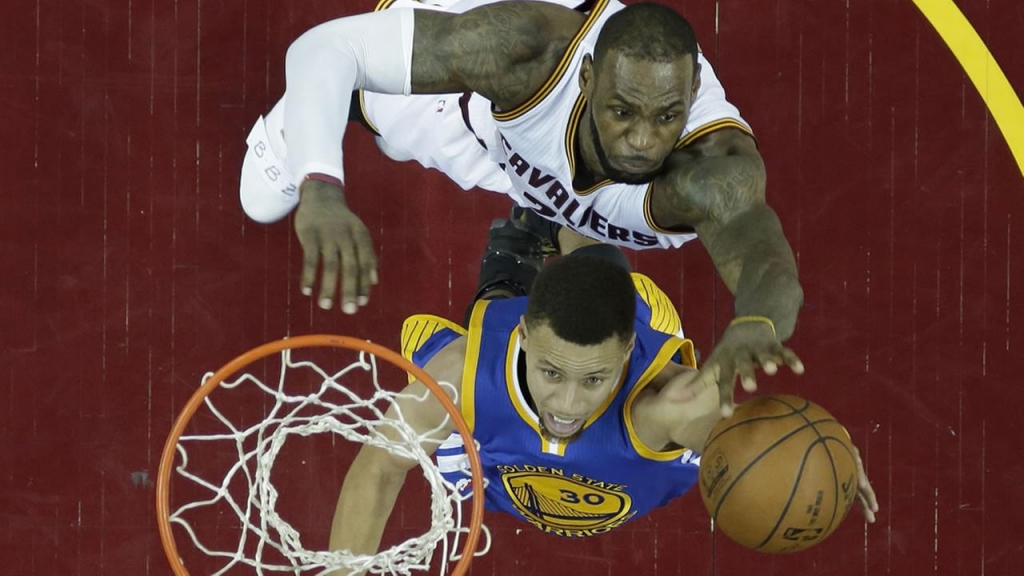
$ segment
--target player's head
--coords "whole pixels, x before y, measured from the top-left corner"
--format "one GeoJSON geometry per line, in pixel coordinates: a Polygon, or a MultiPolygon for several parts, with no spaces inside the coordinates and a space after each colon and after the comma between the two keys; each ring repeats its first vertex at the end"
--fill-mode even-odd
{"type": "Polygon", "coordinates": [[[592,57],[585,58],[580,73],[580,85],[588,105],[587,119],[599,166],[590,166],[613,180],[628,183],[648,182],[657,175],[683,130],[700,83],[696,37],[689,22],[674,10],[661,4],[643,3],[628,6],[610,17],[600,32],[592,57]]]}
{"type": "Polygon", "coordinates": [[[605,260],[583,256],[566,256],[543,268],[532,286],[526,313],[520,324],[520,339],[525,353],[527,386],[541,420],[541,431],[549,438],[570,440],[580,434],[587,419],[598,411],[615,389],[634,344],[635,293],[631,277],[624,268],[605,260]]]}

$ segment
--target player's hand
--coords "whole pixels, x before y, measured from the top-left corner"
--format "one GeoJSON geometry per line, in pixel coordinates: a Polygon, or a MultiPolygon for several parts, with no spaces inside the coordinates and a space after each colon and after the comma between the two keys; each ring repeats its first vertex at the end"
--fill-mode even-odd
{"type": "Polygon", "coordinates": [[[729,326],[718,344],[704,363],[698,374],[688,386],[680,388],[676,400],[687,400],[695,397],[705,388],[717,385],[720,395],[720,400],[723,417],[730,417],[734,409],[734,390],[736,377],[739,376],[744,390],[750,393],[757,391],[755,375],[756,367],[761,367],[767,375],[775,375],[782,364],[788,366],[797,374],[804,373],[804,366],[794,352],[779,341],[769,325],[758,322],[748,322],[729,326]]]}
{"type": "Polygon", "coordinates": [[[858,499],[867,522],[870,523],[875,523],[875,514],[879,511],[879,507],[875,493],[866,474],[863,463],[857,448],[853,446],[855,462],[857,466],[858,478],[858,499]]]}
{"type": "Polygon", "coordinates": [[[368,302],[370,286],[377,283],[377,263],[372,241],[365,225],[346,205],[343,190],[334,185],[316,180],[306,180],[302,185],[302,197],[295,215],[295,229],[303,250],[303,266],[300,285],[303,294],[312,296],[318,264],[322,264],[318,305],[323,309],[331,309],[340,274],[342,286],[341,302],[343,313],[352,314],[368,302]]]}

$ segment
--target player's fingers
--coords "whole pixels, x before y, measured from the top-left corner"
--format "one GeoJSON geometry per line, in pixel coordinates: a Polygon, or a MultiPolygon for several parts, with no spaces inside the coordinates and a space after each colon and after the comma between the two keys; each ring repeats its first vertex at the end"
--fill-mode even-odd
{"type": "Polygon", "coordinates": [[[877,503],[873,506],[864,495],[859,493],[858,498],[859,501],[866,520],[869,523],[875,523],[875,513],[877,510],[877,503]]]}
{"type": "Polygon", "coordinates": [[[869,483],[866,489],[857,493],[864,499],[869,509],[873,512],[878,512],[879,506],[876,495],[869,483]]]}
{"type": "Polygon", "coordinates": [[[730,418],[734,414],[735,410],[735,405],[733,400],[731,390],[727,399],[725,395],[722,396],[720,407],[721,414],[723,418],[730,418]]]}
{"type": "MultiPolygon", "coordinates": [[[[867,481],[864,465],[859,450],[856,446],[852,446],[853,455],[858,474],[858,482],[860,486],[863,486],[867,481]]],[[[851,436],[844,426],[843,430],[846,432],[847,437],[851,436]]]]}
{"type": "Polygon", "coordinates": [[[355,246],[360,267],[357,305],[363,306],[367,303],[371,285],[376,284],[377,270],[377,262],[372,240],[365,226],[360,226],[355,235],[355,246]]]}
{"type": "Polygon", "coordinates": [[[715,363],[712,375],[714,379],[714,385],[718,386],[721,413],[724,418],[731,417],[735,409],[734,398],[735,370],[734,365],[730,362],[723,363],[715,363]]]}
{"type": "Polygon", "coordinates": [[[749,358],[741,357],[735,361],[735,372],[739,375],[742,387],[747,393],[752,393],[757,390],[757,386],[755,376],[755,366],[753,361],[749,358]]]}
{"type": "Polygon", "coordinates": [[[307,296],[312,295],[313,288],[320,257],[320,247],[318,242],[311,238],[304,238],[300,235],[300,241],[303,251],[303,264],[300,279],[300,289],[303,294],[307,296]]]}
{"type": "Polygon", "coordinates": [[[342,311],[346,314],[354,314],[358,308],[357,304],[358,290],[360,283],[360,265],[357,250],[354,242],[349,239],[340,246],[342,273],[341,283],[342,285],[342,293],[341,297],[342,307],[342,311]]]}
{"type": "Polygon", "coordinates": [[[866,473],[865,468],[858,449],[854,445],[853,452],[858,474],[858,494],[872,512],[878,512],[878,504],[876,495],[868,477],[866,473]]]}
{"type": "Polygon", "coordinates": [[[870,503],[873,510],[877,510],[877,499],[873,488],[865,473],[861,470],[858,475],[858,493],[870,503]]]}
{"type": "Polygon", "coordinates": [[[318,304],[321,308],[326,310],[331,308],[334,299],[338,278],[339,252],[337,247],[332,241],[324,244],[321,248],[322,270],[320,292],[318,304]]]}
{"type": "Polygon", "coordinates": [[[303,266],[300,279],[300,289],[302,293],[307,296],[312,295],[319,258],[319,251],[310,251],[304,254],[303,262],[303,266]]]}
{"type": "Polygon", "coordinates": [[[783,362],[781,355],[775,352],[764,352],[757,354],[758,363],[767,375],[773,375],[777,374],[779,364],[783,362]]]}
{"type": "Polygon", "coordinates": [[[803,363],[795,353],[789,347],[783,347],[780,354],[784,363],[796,374],[803,374],[805,370],[803,363]]]}

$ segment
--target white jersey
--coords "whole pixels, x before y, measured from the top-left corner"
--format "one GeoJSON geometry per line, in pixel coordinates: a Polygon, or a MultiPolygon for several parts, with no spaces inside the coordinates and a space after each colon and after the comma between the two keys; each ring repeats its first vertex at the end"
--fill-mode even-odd
{"type": "MultiPolygon", "coordinates": [[[[677,233],[657,228],[649,213],[651,185],[634,185],[605,181],[584,190],[573,189],[574,143],[584,104],[577,81],[584,56],[592,53],[598,34],[608,17],[626,6],[616,0],[598,0],[552,76],[532,98],[514,110],[490,113],[490,103],[479,95],[392,96],[364,93],[364,113],[383,135],[385,153],[396,159],[416,159],[423,165],[440,169],[465,188],[474,185],[509,195],[515,202],[591,238],[633,249],[677,247],[697,236],[693,233],[677,233]],[[504,187],[493,171],[479,162],[481,150],[473,146],[487,148],[490,157],[503,168],[511,186],[504,187]],[[455,129],[469,129],[474,133],[460,139],[442,127],[446,124],[455,129]],[[462,155],[437,154],[446,147],[462,155]],[[422,130],[424,119],[431,125],[432,130],[422,130]]],[[[732,127],[751,132],[736,107],[726,100],[724,90],[703,54],[698,54],[702,80],[677,148],[717,129],[732,127]]]]}
{"type": "MultiPolygon", "coordinates": [[[[513,110],[493,113],[491,103],[477,93],[403,96],[365,92],[360,94],[361,113],[378,135],[376,144],[387,156],[400,161],[416,160],[423,166],[439,170],[464,189],[478,187],[510,196],[515,202],[588,237],[634,249],[677,247],[696,237],[693,233],[669,232],[656,227],[649,215],[649,186],[602,182],[584,191],[572,188],[574,162],[573,141],[583,108],[577,81],[583,57],[591,53],[600,29],[609,16],[625,7],[619,0],[598,0],[551,78],[527,103],[513,110]]],[[[287,146],[281,136],[284,106],[280,102],[264,119],[260,118],[249,137],[249,151],[242,169],[241,199],[248,215],[266,223],[282,217],[299,202],[286,167],[287,146]]],[[[735,107],[726,100],[724,90],[703,54],[698,54],[702,80],[677,148],[717,129],[731,127],[751,131],[735,107]]],[[[433,1],[433,5],[405,0],[383,0],[377,8],[411,7],[461,12],[496,0],[433,1]]],[[[547,0],[568,6],[576,0],[547,0]]]]}
{"type": "MultiPolygon", "coordinates": [[[[580,69],[585,55],[592,54],[599,32],[608,17],[625,6],[614,0],[599,0],[553,74],[537,93],[524,104],[509,111],[493,112],[500,140],[495,147],[502,156],[506,171],[513,183],[512,197],[519,203],[586,236],[630,248],[675,247],[696,237],[694,233],[674,233],[658,228],[650,216],[651,184],[634,185],[605,180],[582,191],[572,186],[575,163],[581,160],[575,157],[575,141],[585,104],[578,82],[580,69]]],[[[702,70],[701,85],[677,147],[681,147],[710,131],[726,127],[735,127],[750,132],[737,109],[725,100],[723,91],[709,64],[699,55],[702,70]]]]}

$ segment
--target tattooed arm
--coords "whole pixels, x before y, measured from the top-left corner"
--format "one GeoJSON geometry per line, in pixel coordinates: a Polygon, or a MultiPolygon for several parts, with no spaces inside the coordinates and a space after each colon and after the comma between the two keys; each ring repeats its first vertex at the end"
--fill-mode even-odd
{"type": "Polygon", "coordinates": [[[765,167],[752,138],[739,130],[727,129],[713,132],[673,154],[669,161],[669,172],[666,179],[652,195],[652,213],[659,226],[669,229],[693,228],[710,255],[722,279],[736,298],[735,311],[737,316],[757,315],[772,318],[780,340],[786,340],[793,332],[802,297],[794,257],[776,214],[765,202],[765,167]]]}
{"type": "Polygon", "coordinates": [[[481,94],[501,109],[511,109],[523,103],[537,91],[551,74],[568,45],[586,17],[580,13],[557,5],[541,2],[499,2],[459,14],[430,11],[417,11],[412,66],[412,88],[414,93],[446,93],[472,91],[481,94]]]}
{"type": "Polygon", "coordinates": [[[503,2],[456,15],[429,10],[395,9],[337,19],[320,25],[306,32],[289,47],[286,63],[287,96],[285,101],[284,130],[288,144],[287,169],[301,196],[294,221],[304,257],[300,287],[304,294],[312,295],[320,267],[319,306],[331,309],[340,276],[343,311],[353,313],[368,301],[370,286],[377,282],[376,258],[368,228],[346,206],[341,147],[347,122],[351,95],[355,89],[387,93],[448,93],[475,91],[490,99],[500,110],[514,107],[526,100],[544,83],[585,18],[581,14],[554,4],[526,2],[503,2]]]}
{"type": "Polygon", "coordinates": [[[757,320],[730,325],[695,380],[693,391],[717,381],[724,410],[728,412],[732,402],[733,384],[738,373],[748,391],[756,389],[753,373],[756,366],[761,365],[768,374],[774,374],[779,364],[786,364],[799,373],[803,367],[796,355],[781,344],[792,335],[803,298],[794,257],[776,214],[765,202],[765,168],[752,138],[739,130],[726,129],[714,132],[673,153],[668,162],[670,170],[656,183],[651,199],[652,216],[658,225],[667,229],[694,229],[708,252],[720,276],[734,295],[734,312],[737,319],[756,317],[771,319],[771,324],[757,320]]]}
{"type": "Polygon", "coordinates": [[[339,181],[344,179],[339,150],[347,124],[352,91],[357,90],[393,94],[478,92],[500,108],[512,108],[526,101],[548,78],[586,17],[574,11],[554,4],[539,2],[500,2],[455,15],[428,9],[399,8],[331,20],[306,32],[290,45],[286,59],[287,97],[285,103],[284,128],[288,146],[287,165],[300,186],[306,173],[325,174],[339,181]]]}

